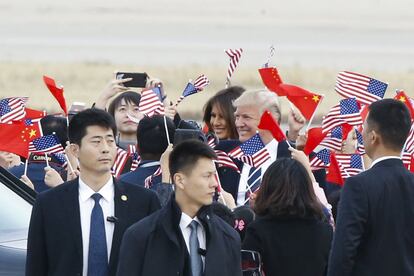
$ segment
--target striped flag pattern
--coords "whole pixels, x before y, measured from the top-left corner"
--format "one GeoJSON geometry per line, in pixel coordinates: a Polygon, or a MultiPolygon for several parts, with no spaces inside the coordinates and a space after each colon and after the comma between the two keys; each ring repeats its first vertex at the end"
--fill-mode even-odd
{"type": "Polygon", "coordinates": [[[320,144],[320,146],[322,146],[335,151],[340,151],[342,148],[342,142],[346,139],[349,132],[353,127],[348,125],[342,125],[334,128],[330,131],[328,135],[324,138],[320,144]],[[350,127],[351,129],[348,128],[350,127]]]}
{"type": "Polygon", "coordinates": [[[355,98],[351,98],[347,99],[340,100],[340,103],[332,108],[327,115],[323,117],[322,127],[324,132],[328,132],[337,126],[347,123],[351,125],[356,126],[363,124],[363,123],[358,104],[355,98]]]}
{"type": "Polygon", "coordinates": [[[356,134],[357,138],[357,151],[360,155],[364,155],[366,153],[365,150],[365,146],[364,146],[362,134],[357,130],[355,129],[356,134]]]}
{"type": "Polygon", "coordinates": [[[370,104],[383,98],[387,88],[388,84],[372,78],[353,72],[343,71],[338,74],[335,87],[335,91],[342,96],[346,98],[356,98],[356,100],[362,104],[370,105],[370,104]]]}
{"type": "Polygon", "coordinates": [[[25,106],[28,99],[27,97],[10,97],[12,98],[7,98],[0,100],[0,123],[10,123],[10,122],[24,119],[26,115],[25,106]]]}
{"type": "Polygon", "coordinates": [[[132,159],[132,163],[131,166],[130,171],[135,171],[138,167],[141,160],[140,156],[137,151],[135,145],[129,145],[128,150],[129,157],[130,155],[132,159]]]}
{"type": "Polygon", "coordinates": [[[146,90],[141,93],[141,99],[139,105],[139,111],[148,116],[151,117],[158,114],[163,115],[164,115],[164,107],[162,103],[156,93],[150,89],[146,90]]]}
{"type": "Polygon", "coordinates": [[[405,143],[405,147],[404,150],[410,153],[414,154],[414,123],[411,128],[408,136],[405,143]]]}
{"type": "Polygon", "coordinates": [[[189,96],[197,93],[203,90],[210,82],[208,78],[204,75],[200,75],[193,83],[189,82],[187,84],[182,94],[178,100],[177,99],[176,105],[177,105],[185,98],[189,96]]]}
{"type": "Polygon", "coordinates": [[[271,158],[264,144],[259,135],[260,134],[255,134],[254,136],[243,143],[228,153],[229,156],[233,158],[238,159],[247,164],[256,168],[258,168],[265,162],[271,158]]]}
{"type": "Polygon", "coordinates": [[[230,84],[230,80],[240,60],[243,50],[244,49],[240,48],[238,49],[229,49],[225,50],[225,53],[229,56],[230,60],[229,66],[227,72],[227,79],[226,83],[228,87],[230,84]]]}
{"type": "Polygon", "coordinates": [[[341,168],[341,174],[344,179],[348,177],[354,176],[358,174],[364,170],[363,159],[362,161],[362,156],[358,154],[341,154],[337,153],[336,156],[337,161],[342,165],[341,168]]]}
{"type": "Polygon", "coordinates": [[[215,163],[218,164],[218,167],[227,167],[232,169],[240,173],[240,171],[236,164],[234,162],[228,155],[226,152],[219,150],[214,150],[217,156],[217,159],[215,163]]]}
{"type": "Polygon", "coordinates": [[[32,140],[29,144],[29,152],[38,153],[60,153],[64,151],[64,150],[57,136],[52,134],[50,135],[46,135],[36,139],[32,140]]]}
{"type": "Polygon", "coordinates": [[[127,161],[129,156],[128,152],[118,147],[117,148],[117,154],[114,163],[112,167],[111,172],[113,176],[118,177],[120,176],[125,165],[127,161]]]}
{"type": "Polygon", "coordinates": [[[331,154],[330,150],[326,149],[323,149],[316,153],[315,156],[311,159],[310,164],[312,170],[316,170],[328,168],[330,163],[330,158],[331,154]]]}
{"type": "Polygon", "coordinates": [[[147,177],[144,181],[144,187],[150,189],[154,183],[153,182],[155,177],[160,176],[162,174],[162,170],[160,165],[155,172],[151,175],[147,177]]]}

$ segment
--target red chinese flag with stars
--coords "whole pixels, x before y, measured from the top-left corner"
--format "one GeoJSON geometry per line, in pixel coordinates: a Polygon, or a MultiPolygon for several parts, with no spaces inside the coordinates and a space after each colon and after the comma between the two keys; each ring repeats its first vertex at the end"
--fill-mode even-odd
{"type": "Polygon", "coordinates": [[[65,98],[63,92],[63,87],[58,87],[55,82],[55,80],[47,76],[43,76],[44,83],[45,83],[49,90],[56,99],[58,102],[60,106],[66,115],[68,114],[67,112],[67,108],[65,98]]]}
{"type": "Polygon", "coordinates": [[[400,101],[404,103],[407,107],[410,112],[411,118],[414,119],[414,107],[409,99],[409,97],[404,93],[406,92],[399,90],[401,91],[398,91],[396,96],[393,98],[400,101]]]}
{"type": "Polygon", "coordinates": [[[0,124],[0,150],[3,151],[14,153],[27,159],[29,154],[28,147],[29,143],[34,139],[41,137],[41,133],[37,125],[38,124],[27,125],[23,122],[18,122],[11,124],[0,124]]]}
{"type": "Polygon", "coordinates": [[[296,106],[301,112],[304,117],[308,120],[310,120],[316,109],[324,96],[317,94],[308,91],[300,87],[294,85],[286,84],[281,84],[280,87],[286,92],[288,100],[296,106]]]}
{"type": "Polygon", "coordinates": [[[330,156],[330,164],[328,169],[328,173],[325,180],[331,183],[336,184],[342,187],[344,185],[344,181],[341,174],[341,169],[337,160],[334,153],[332,152],[330,156]]]}
{"type": "Polygon", "coordinates": [[[259,129],[267,130],[271,132],[273,137],[278,141],[280,142],[287,139],[284,133],[281,129],[279,125],[273,117],[270,112],[266,110],[262,115],[261,118],[260,122],[258,126],[259,129]]]}
{"type": "Polygon", "coordinates": [[[282,84],[282,81],[276,68],[272,67],[268,67],[270,68],[262,68],[258,70],[264,84],[267,88],[269,90],[276,93],[279,96],[287,96],[287,95],[284,90],[280,87],[280,84],[282,84]]]}
{"type": "Polygon", "coordinates": [[[326,136],[328,134],[325,132],[323,132],[321,127],[315,127],[317,128],[312,128],[308,130],[308,136],[306,144],[303,150],[306,155],[309,155],[321,142],[326,136]]]}

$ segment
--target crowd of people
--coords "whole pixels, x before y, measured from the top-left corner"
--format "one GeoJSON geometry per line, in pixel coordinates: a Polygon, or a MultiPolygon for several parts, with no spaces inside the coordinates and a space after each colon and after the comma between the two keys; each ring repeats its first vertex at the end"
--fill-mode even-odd
{"type": "Polygon", "coordinates": [[[414,175],[404,164],[401,156],[413,137],[413,119],[409,109],[403,102],[393,99],[379,99],[370,104],[362,126],[352,125],[341,139],[339,148],[326,157],[321,156],[322,140],[306,152],[312,139],[301,110],[292,106],[282,108],[277,94],[265,89],[248,91],[240,86],[230,86],[218,92],[205,102],[201,124],[181,118],[159,79],[149,79],[143,91],[134,91],[123,84],[131,79],[115,79],[110,81],[90,107],[82,110],[69,110],[69,116],[47,115],[38,118],[42,136],[55,136],[62,150],[58,152],[32,151],[26,156],[20,156],[13,149],[0,151],[0,164],[38,193],[32,212],[28,238],[26,275],[118,275],[122,276],[183,275],[267,275],[414,275],[414,175]],[[335,155],[358,155],[363,160],[362,169],[351,176],[348,169],[336,163],[335,155]],[[149,114],[142,113],[143,92],[158,89],[157,101],[161,103],[162,111],[149,114]],[[281,124],[283,110],[287,116],[287,130],[282,133],[282,140],[271,130],[262,127],[262,114],[269,113],[276,126],[281,124]],[[325,166],[316,166],[314,160],[320,160],[325,166]],[[334,175],[342,181],[332,181],[334,175]]]}

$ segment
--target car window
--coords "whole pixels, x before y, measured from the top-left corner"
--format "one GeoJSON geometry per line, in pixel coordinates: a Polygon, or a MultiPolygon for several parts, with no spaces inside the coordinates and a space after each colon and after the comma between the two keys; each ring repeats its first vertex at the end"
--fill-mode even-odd
{"type": "Polygon", "coordinates": [[[4,222],[6,223],[0,223],[0,235],[5,234],[16,231],[27,230],[29,225],[32,207],[32,205],[11,190],[2,183],[0,181],[0,221],[4,222]]]}

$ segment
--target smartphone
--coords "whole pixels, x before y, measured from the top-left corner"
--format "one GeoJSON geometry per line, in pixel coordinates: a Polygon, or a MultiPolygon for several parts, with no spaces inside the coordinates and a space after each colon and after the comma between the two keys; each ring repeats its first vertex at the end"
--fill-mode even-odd
{"type": "Polygon", "coordinates": [[[204,142],[206,142],[206,138],[204,134],[201,130],[191,129],[176,129],[174,137],[173,145],[175,146],[184,141],[192,139],[198,140],[204,142]]]}
{"type": "Polygon", "coordinates": [[[122,84],[126,87],[139,87],[143,88],[146,87],[147,81],[149,77],[147,73],[140,73],[122,72],[117,72],[116,74],[116,78],[117,80],[121,79],[132,78],[132,80],[127,82],[125,82],[122,84]]]}

